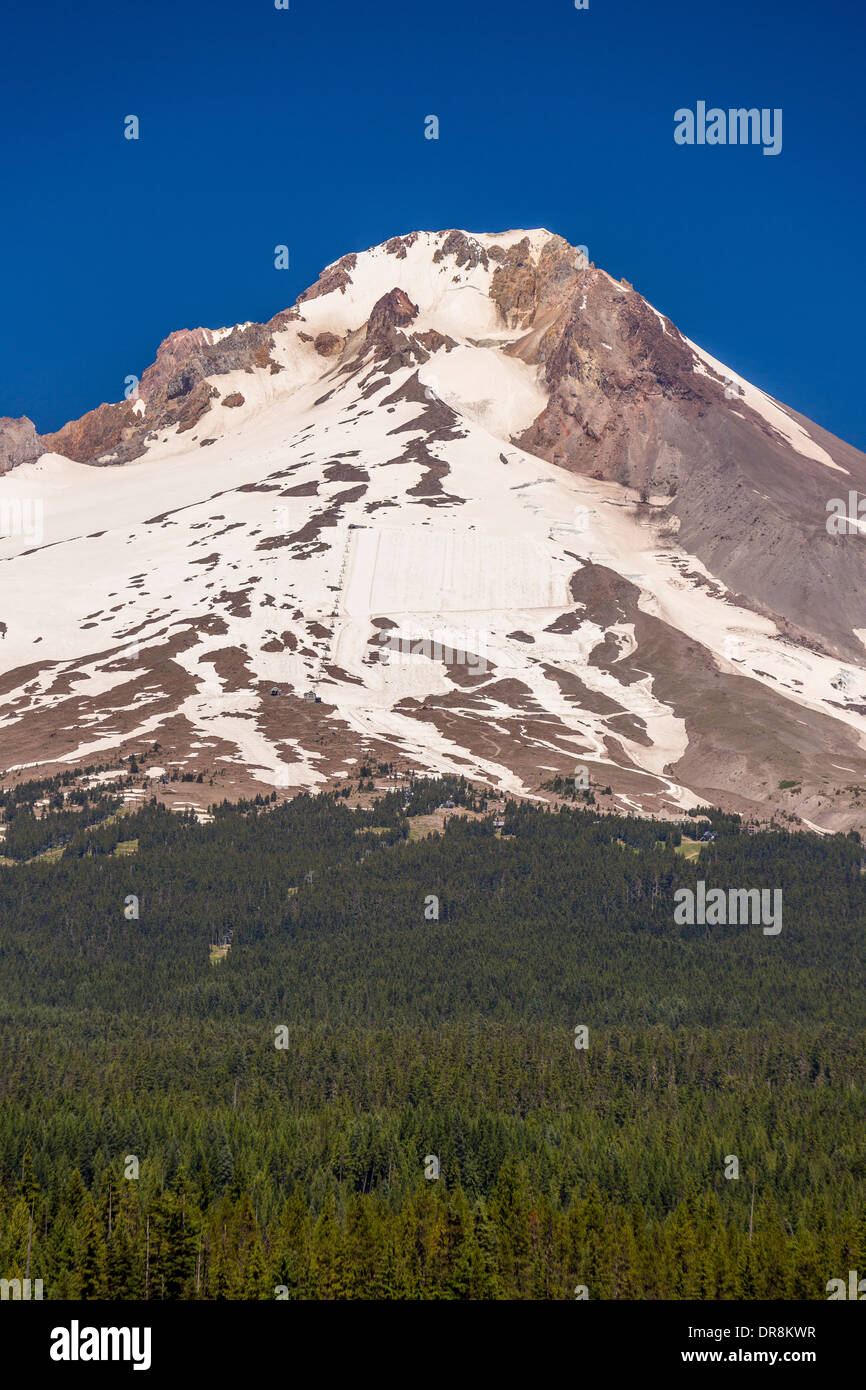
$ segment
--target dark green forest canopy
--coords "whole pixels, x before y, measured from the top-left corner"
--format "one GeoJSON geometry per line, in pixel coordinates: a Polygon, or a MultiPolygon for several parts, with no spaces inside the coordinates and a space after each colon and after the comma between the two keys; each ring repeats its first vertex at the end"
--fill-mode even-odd
{"type": "Polygon", "coordinates": [[[34,819],[25,796],[10,806],[21,857],[51,847],[55,856],[0,867],[0,1277],[23,1273],[29,1239],[32,1271],[56,1296],[273,1297],[277,1285],[294,1297],[571,1297],[584,1284],[592,1297],[824,1297],[827,1280],[866,1260],[866,1156],[864,1146],[866,877],[856,837],[745,833],[734,816],[711,815],[716,836],[691,862],[676,847],[695,827],[494,801],[459,779],[416,781],[361,811],[334,795],[216,807],[208,826],[151,804],[121,817],[108,797],[34,819]],[[776,937],[755,926],[674,925],[674,892],[701,879],[710,887],[782,889],[784,926],[776,937]],[[454,801],[445,832],[410,840],[410,819],[454,801]],[[429,1155],[440,1160],[439,1181],[424,1179],[429,1155]],[[139,1158],[139,1178],[124,1178],[127,1155],[139,1158]],[[724,1177],[729,1155],[738,1156],[740,1180],[724,1177]],[[588,1028],[588,1048],[575,1047],[576,1026],[588,1028]],[[135,840],[137,853],[114,854],[117,844],[135,840]],[[211,944],[230,949],[214,964],[211,944]]]}

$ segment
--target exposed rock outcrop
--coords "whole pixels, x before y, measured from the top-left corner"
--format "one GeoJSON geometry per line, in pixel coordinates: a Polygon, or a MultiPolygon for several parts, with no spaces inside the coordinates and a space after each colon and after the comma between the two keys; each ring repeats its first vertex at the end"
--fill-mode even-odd
{"type": "Polygon", "coordinates": [[[343,337],[330,332],[323,332],[316,337],[313,343],[314,349],[320,356],[327,357],[338,355],[342,350],[345,341],[343,337]]]}
{"type": "Polygon", "coordinates": [[[527,327],[531,324],[536,308],[536,272],[528,237],[508,249],[493,275],[490,290],[490,296],[498,306],[504,322],[509,327],[527,327]]]}
{"type": "Polygon", "coordinates": [[[393,328],[408,326],[418,315],[418,306],[412,303],[405,291],[395,287],[377,301],[372,310],[367,323],[366,336],[367,340],[380,336],[393,328]]]}
{"type": "Polygon", "coordinates": [[[34,461],[46,450],[46,446],[42,444],[32,421],[26,415],[18,418],[0,417],[0,475],[17,466],[34,461]]]}
{"type": "Polygon", "coordinates": [[[454,256],[458,268],[473,269],[480,265],[486,270],[489,265],[488,253],[476,239],[459,230],[452,230],[447,235],[442,245],[433,255],[433,261],[436,265],[448,256],[454,256]]]}
{"type": "Polygon", "coordinates": [[[346,285],[350,283],[351,273],[357,263],[357,257],[356,253],[350,253],[322,271],[317,282],[302,293],[296,302],[300,304],[331,293],[339,289],[344,294],[346,285]]]}
{"type": "Polygon", "coordinates": [[[219,336],[204,328],[174,331],[160,344],[154,363],[143,372],[137,393],[128,400],[102,405],[44,438],[45,447],[77,461],[97,465],[124,463],[141,456],[152,438],[162,430],[174,428],[181,434],[196,426],[219,393],[207,378],[233,372],[267,368],[272,375],[283,369],[271,356],[275,328],[268,324],[242,324],[219,336]]]}

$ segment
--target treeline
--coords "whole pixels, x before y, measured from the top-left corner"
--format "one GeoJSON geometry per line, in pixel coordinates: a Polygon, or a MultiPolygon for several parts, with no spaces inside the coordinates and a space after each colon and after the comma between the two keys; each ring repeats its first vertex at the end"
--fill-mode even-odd
{"type": "Polygon", "coordinates": [[[0,788],[0,809],[29,804],[33,805],[37,801],[47,797],[53,807],[62,806],[64,797],[75,800],[82,795],[85,799],[90,796],[90,789],[80,790],[77,786],[80,779],[112,770],[118,779],[123,779],[126,775],[123,770],[111,769],[105,764],[94,764],[68,769],[47,778],[29,780],[7,788],[0,788]]]}
{"type": "Polygon", "coordinates": [[[548,1196],[533,1189],[521,1164],[508,1160],[489,1195],[472,1201],[461,1188],[421,1179],[396,1212],[383,1193],[327,1195],[319,1210],[311,1210],[307,1193],[298,1183],[269,1223],[258,1214],[244,1175],[238,1173],[219,1198],[179,1173],[171,1186],[144,1188],[111,1172],[92,1193],[74,1171],[47,1228],[33,1230],[32,1213],[39,1213],[39,1191],[33,1184],[19,1183],[19,1195],[0,1193],[0,1256],[11,1278],[23,1278],[29,1245],[31,1271],[53,1271],[44,1281],[44,1297],[82,1299],[735,1299],[824,1299],[829,1280],[866,1264],[866,1223],[852,1214],[840,1221],[829,1197],[815,1207],[815,1231],[793,1231],[772,1194],[756,1199],[751,1233],[725,1220],[724,1203],[713,1192],[688,1191],[666,1224],[648,1223],[639,1206],[605,1196],[594,1182],[563,1211],[548,1196]]]}
{"type": "Polygon", "coordinates": [[[79,832],[60,857],[0,869],[0,1278],[31,1276],[45,1280],[46,1296],[187,1298],[342,1297],[573,1298],[581,1285],[592,1298],[826,1298],[826,1281],[866,1264],[864,879],[861,847],[852,837],[742,833],[738,821],[714,818],[717,836],[692,864],[674,851],[681,827],[569,808],[556,811],[489,798],[460,779],[418,780],[392,788],[366,813],[335,796],[217,806],[208,826],[153,805],[79,832]],[[783,888],[784,928],[776,938],[749,927],[675,926],[672,893],[700,878],[719,886],[783,888]],[[411,819],[450,800],[458,807],[441,834],[409,839],[411,819]],[[112,855],[112,836],[139,842],[134,855],[112,855]],[[231,941],[226,959],[210,964],[209,943],[231,941]]]}
{"type": "Polygon", "coordinates": [[[78,810],[47,810],[38,818],[27,803],[8,810],[5,837],[2,843],[3,852],[10,858],[20,861],[27,860],[48,850],[65,846],[91,826],[95,825],[116,813],[122,802],[122,798],[96,792],[92,794],[77,792],[69,800],[78,806],[78,810]]]}

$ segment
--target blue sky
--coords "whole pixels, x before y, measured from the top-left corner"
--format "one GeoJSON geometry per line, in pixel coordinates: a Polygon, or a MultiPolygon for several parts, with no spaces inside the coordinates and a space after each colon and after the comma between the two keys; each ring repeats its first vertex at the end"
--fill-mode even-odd
{"type": "Polygon", "coordinates": [[[329,260],[415,228],[489,230],[543,225],[588,248],[595,263],[628,280],[699,344],[776,397],[866,450],[860,347],[866,312],[863,263],[866,18],[859,0],[695,4],[695,0],[592,0],[583,12],[570,0],[409,3],[404,0],[291,0],[287,12],[264,0],[60,4],[8,8],[3,18],[4,80],[0,92],[3,185],[0,414],[28,414],[44,432],[123,392],[124,379],[152,362],[158,342],[173,329],[266,318],[295,299],[329,260]],[[700,101],[720,107],[783,108],[783,152],[770,158],[757,147],[677,146],[673,111],[700,101]],[[123,139],[123,121],[131,113],[140,117],[140,140],[123,139]],[[275,245],[289,246],[290,270],[274,269],[275,245]],[[424,139],[424,118],[439,116],[440,140],[424,139]]]}

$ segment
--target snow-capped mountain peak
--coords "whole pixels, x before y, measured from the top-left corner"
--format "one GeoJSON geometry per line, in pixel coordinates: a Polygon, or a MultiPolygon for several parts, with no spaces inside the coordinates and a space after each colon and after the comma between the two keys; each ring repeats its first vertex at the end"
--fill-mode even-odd
{"type": "Polygon", "coordinates": [[[862,775],[866,683],[860,627],[861,552],[827,533],[827,488],[866,486],[866,458],[742,380],[686,338],[634,289],[593,266],[582,249],[543,229],[477,234],[454,230],[410,233],[334,261],[293,306],[266,323],[178,331],[163,341],[134,398],[103,406],[41,439],[28,420],[0,421],[0,562],[6,600],[0,615],[0,765],[57,767],[111,759],[158,741],[168,761],[238,787],[323,788],[355,775],[365,756],[418,769],[459,772],[523,794],[542,795],[555,775],[581,776],[616,805],[674,814],[702,799],[753,810],[786,805],[816,825],[856,824],[856,798],[842,790],[862,775]]]}

